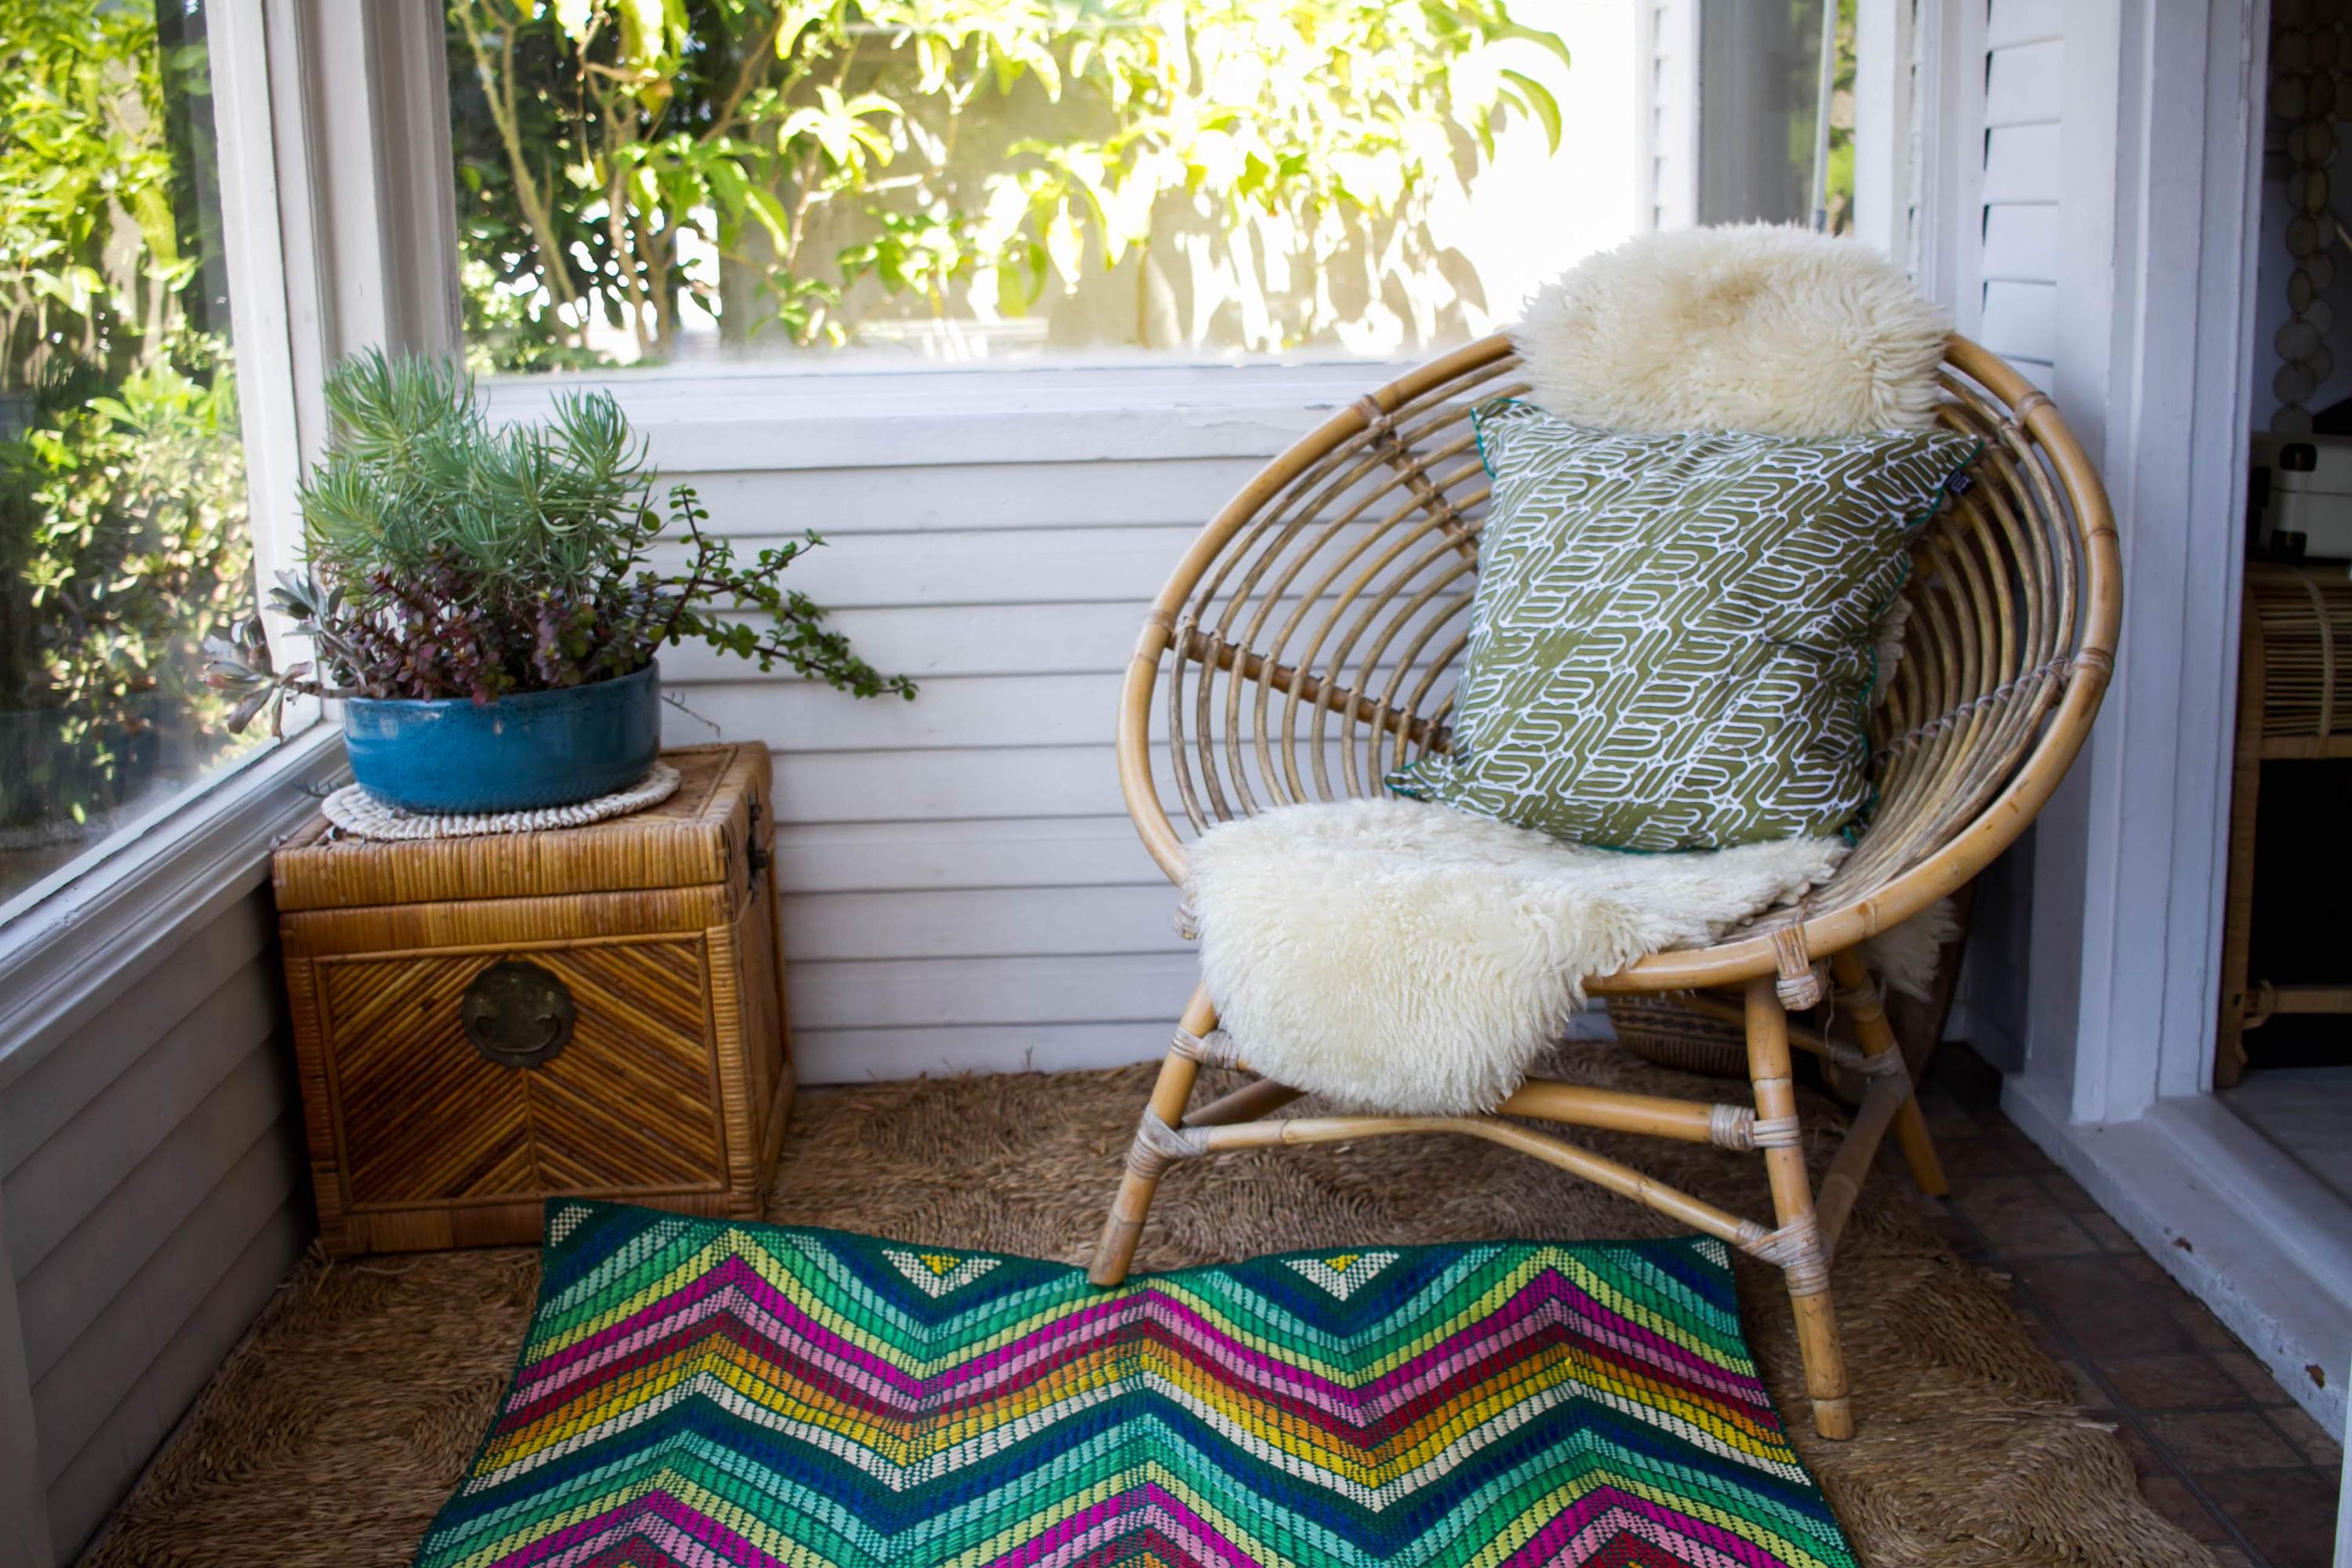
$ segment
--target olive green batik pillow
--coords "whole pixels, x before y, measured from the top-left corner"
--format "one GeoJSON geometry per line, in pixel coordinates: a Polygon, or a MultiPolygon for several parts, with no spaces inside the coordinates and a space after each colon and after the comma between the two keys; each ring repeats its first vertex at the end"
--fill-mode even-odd
{"type": "Polygon", "coordinates": [[[1476,411],[1481,448],[1494,482],[1450,749],[1392,773],[1391,788],[1584,844],[1642,850],[1693,849],[1841,832],[1869,803],[1865,714],[1875,679],[1874,638],[1908,571],[1908,546],[1980,448],[1975,438],[1942,430],[1797,439],[1724,430],[1643,436],[1570,426],[1530,404],[1499,400],[1476,411]]]}

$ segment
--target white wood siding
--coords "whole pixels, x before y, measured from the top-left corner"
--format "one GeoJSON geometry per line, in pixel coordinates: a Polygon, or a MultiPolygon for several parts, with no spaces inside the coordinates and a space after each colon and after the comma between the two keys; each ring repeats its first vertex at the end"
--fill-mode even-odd
{"type": "MultiPolygon", "coordinates": [[[[2057,353],[2062,182],[2061,120],[2063,105],[2063,0],[1989,0],[1984,8],[1983,168],[1972,275],[1979,293],[1975,335],[2046,390],[2052,387],[2057,353]]],[[[2024,1004],[2030,984],[2031,910],[2035,836],[2032,831],[1979,880],[1973,936],[1956,1002],[1951,1032],[1971,1040],[1988,1058],[2009,1071],[2023,1066],[2024,1004]]]]}
{"type": "Polygon", "coordinates": [[[1192,982],[1193,957],[1170,923],[1175,897],[1126,819],[1111,742],[1121,675],[1146,605],[1192,535],[1255,470],[1261,458],[1181,458],[1171,459],[748,471],[697,478],[721,531],[757,536],[777,517],[818,529],[831,542],[793,569],[800,586],[831,608],[870,660],[921,680],[919,700],[857,702],[802,680],[762,678],[740,664],[691,654],[666,661],[666,681],[688,711],[670,716],[675,739],[708,738],[695,715],[775,751],[788,983],[803,1077],[818,1083],[956,1070],[1061,1067],[1141,1059],[1158,1051],[1192,982]]]}
{"type": "Polygon", "coordinates": [[[1134,836],[1118,791],[1111,737],[1122,670],[1146,605],[1194,532],[1257,468],[1257,459],[1216,458],[740,472],[697,477],[721,531],[758,538],[779,518],[819,529],[831,542],[793,569],[798,585],[832,608],[866,658],[921,680],[919,700],[860,701],[689,650],[667,661],[666,682],[687,711],[670,715],[675,740],[707,738],[706,719],[728,737],[763,740],[775,752],[788,980],[803,1078],[814,1082],[1140,1059],[1158,1049],[1191,984],[1192,957],[1171,926],[1173,894],[1134,836]]]}
{"type": "Polygon", "coordinates": [[[37,1485],[46,1498],[52,1547],[60,1562],[71,1560],[247,1328],[299,1253],[312,1227],[269,895],[260,889],[189,932],[168,957],[10,1084],[0,1099],[0,1231],[30,1401],[37,1485]]]}
{"type": "MultiPolygon", "coordinates": [[[[1986,344],[2047,391],[2060,344],[2057,303],[2062,263],[2063,0],[1941,0],[1934,8],[1921,5],[1921,169],[1948,183],[1922,192],[1918,266],[1922,283],[1951,307],[1959,331],[1986,344]]],[[[1948,1030],[2008,1069],[2021,1065],[2035,833],[2028,835],[1979,880],[1970,943],[1948,1030]]]]}
{"type": "Polygon", "coordinates": [[[1984,5],[1981,116],[1983,155],[1974,234],[1963,239],[1974,251],[1974,334],[2045,387],[2056,353],[2057,205],[2060,198],[2060,121],[2063,106],[2063,0],[1971,0],[1984,5]]]}
{"type": "MultiPolygon", "coordinates": [[[[1159,1053],[1194,980],[1194,953],[1171,928],[1175,894],[1134,836],[1118,790],[1113,742],[1119,689],[1144,610],[1195,533],[1275,455],[1395,367],[1358,364],[1202,372],[1193,384],[1105,370],[1074,409],[1068,373],[715,377],[667,373],[612,383],[670,478],[696,485],[718,531],[748,546],[815,528],[829,541],[790,573],[878,667],[919,678],[919,699],[856,701],[809,682],[686,647],[664,657],[672,742],[755,738],[773,751],[789,996],[803,1081],[822,1083],[962,1070],[1104,1065],[1159,1053]],[[723,405],[733,429],[714,442],[709,415],[723,405]],[[893,392],[921,387],[919,411],[893,392]]],[[[495,410],[527,416],[546,390],[515,383],[493,388],[495,410]]]]}

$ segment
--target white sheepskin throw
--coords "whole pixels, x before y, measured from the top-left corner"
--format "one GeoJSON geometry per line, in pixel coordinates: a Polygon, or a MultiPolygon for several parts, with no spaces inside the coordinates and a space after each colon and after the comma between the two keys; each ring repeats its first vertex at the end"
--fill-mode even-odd
{"type": "Polygon", "coordinates": [[[1299,1089],[1393,1113],[1460,1114],[1488,1110],[1519,1085],[1535,1056],[1559,1040],[1583,997],[1583,983],[1659,950],[1698,944],[1829,878],[1845,850],[1838,840],[1790,840],[1696,854],[1645,856],[1574,847],[1519,827],[1414,801],[1365,800],[1282,808],[1213,827],[1190,848],[1187,892],[1202,942],[1202,975],[1225,1030],[1253,1070],[1299,1089]]]}
{"type": "Polygon", "coordinates": [[[1951,325],[1945,312],[1921,297],[1901,269],[1862,243],[1795,227],[1759,224],[1656,232],[1587,259],[1535,294],[1512,338],[1531,383],[1530,400],[1568,422],[1643,433],[1724,427],[1792,437],[1827,437],[1933,425],[1937,398],[1935,380],[1951,325]]]}
{"type": "Polygon", "coordinates": [[[1941,949],[1958,935],[1959,924],[1950,899],[1938,900],[1912,919],[1868,939],[1859,949],[1865,964],[1883,979],[1887,988],[1922,1001],[1930,1000],[1940,968],[1941,949]]]}

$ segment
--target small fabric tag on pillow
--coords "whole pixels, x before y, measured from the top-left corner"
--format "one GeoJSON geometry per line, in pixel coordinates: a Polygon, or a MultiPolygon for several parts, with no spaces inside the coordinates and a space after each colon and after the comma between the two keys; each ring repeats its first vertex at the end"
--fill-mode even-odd
{"type": "Polygon", "coordinates": [[[1481,450],[1495,484],[1490,514],[1481,532],[1471,630],[1448,752],[1415,761],[1389,775],[1391,789],[1588,845],[1645,851],[1700,849],[1842,832],[1870,805],[1866,716],[1876,677],[1876,637],[1909,572],[1909,548],[1982,446],[1974,437],[1936,429],[1805,440],[1733,431],[1627,435],[1570,425],[1528,403],[1501,399],[1476,411],[1481,450]]]}

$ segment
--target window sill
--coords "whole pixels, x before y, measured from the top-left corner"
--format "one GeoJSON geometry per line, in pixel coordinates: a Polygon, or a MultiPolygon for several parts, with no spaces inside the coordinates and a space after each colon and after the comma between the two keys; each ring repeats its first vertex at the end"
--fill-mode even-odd
{"type": "Polygon", "coordinates": [[[348,776],[340,728],[320,721],[161,809],[156,818],[121,833],[73,879],[0,927],[0,1092],[123,988],[134,984],[193,931],[259,886],[268,876],[269,848],[318,809],[314,791],[348,776]]]}
{"type": "Polygon", "coordinates": [[[1368,358],[1221,364],[1070,363],[967,369],[898,367],[801,370],[721,362],[600,374],[494,377],[482,384],[490,416],[502,422],[545,419],[560,395],[585,391],[610,391],[665,468],[677,474],[1003,463],[1262,457],[1284,448],[1357,398],[1412,369],[1409,363],[1368,358]]]}

